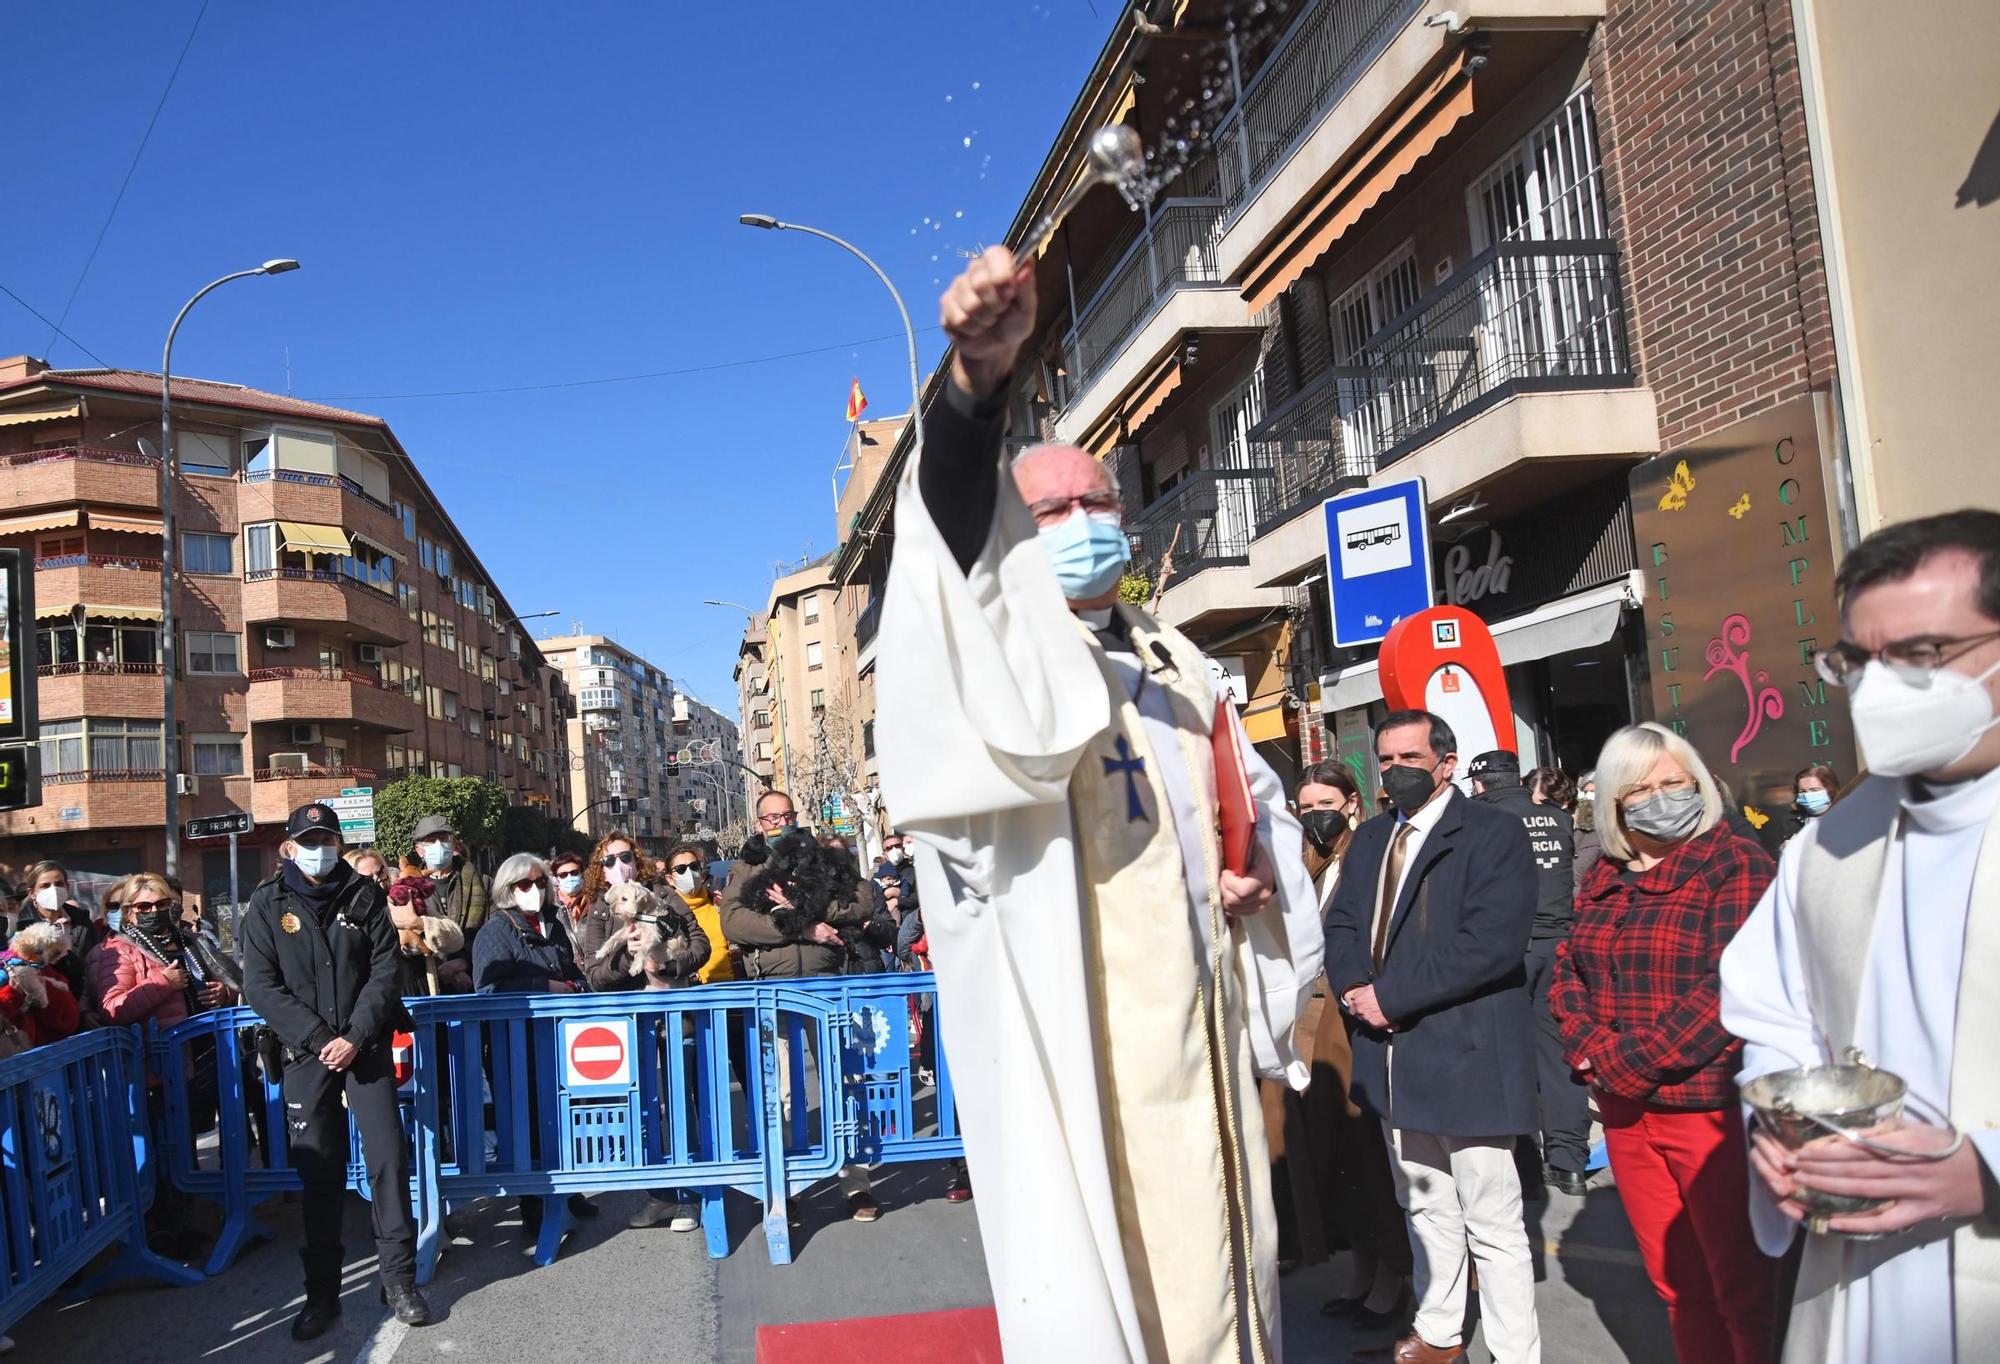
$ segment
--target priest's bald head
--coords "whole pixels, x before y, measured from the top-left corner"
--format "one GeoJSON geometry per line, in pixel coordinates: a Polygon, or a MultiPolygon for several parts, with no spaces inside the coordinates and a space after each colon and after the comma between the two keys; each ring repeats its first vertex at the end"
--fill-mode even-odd
{"type": "Polygon", "coordinates": [[[1076,447],[1060,445],[1043,445],[1030,448],[1013,463],[1015,485],[1037,524],[1039,537],[1073,612],[1107,608],[1117,600],[1119,582],[1130,559],[1130,547],[1122,527],[1123,504],[1112,468],[1076,447]]]}

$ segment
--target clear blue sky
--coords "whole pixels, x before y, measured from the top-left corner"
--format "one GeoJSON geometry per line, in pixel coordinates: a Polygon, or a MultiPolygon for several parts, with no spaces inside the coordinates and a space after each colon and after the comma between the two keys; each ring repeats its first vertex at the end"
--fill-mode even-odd
{"type": "MultiPolygon", "coordinates": [[[[935,298],[965,249],[1001,237],[1119,9],[1118,0],[868,0],[864,3],[277,3],[212,0],[149,143],[63,329],[111,364],[153,370],[173,311],[208,278],[275,256],[297,256],[300,273],[237,283],[204,302],[177,341],[176,371],[282,391],[308,397],[379,414],[390,421],[518,612],[555,608],[643,653],[730,715],[737,619],[702,599],[765,600],[773,563],[836,543],[828,479],[846,432],[842,411],[850,375],[859,375],[876,416],[908,407],[903,346],[898,325],[886,295],[865,268],[825,242],[739,227],[737,213],[758,210],[839,232],[874,253],[910,303],[926,374],[940,351],[935,298]],[[820,348],[821,354],[679,377],[478,397],[385,396],[570,381],[699,366],[820,348]]],[[[0,281],[53,319],[63,310],[189,31],[201,0],[15,6],[0,62],[0,120],[15,129],[0,236],[0,281]]],[[[61,367],[93,360],[0,294],[0,354],[42,354],[61,367]]]]}

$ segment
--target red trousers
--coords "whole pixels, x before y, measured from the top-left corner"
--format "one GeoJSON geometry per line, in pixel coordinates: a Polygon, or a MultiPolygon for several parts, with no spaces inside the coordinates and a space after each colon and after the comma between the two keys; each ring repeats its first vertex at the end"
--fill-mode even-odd
{"type": "Polygon", "coordinates": [[[1662,1108],[1600,1092],[1596,1092],[1611,1168],[1650,1279],[1668,1309],[1680,1364],[1770,1364],[1777,1265],[1757,1250],[1747,1215],[1747,1147],[1736,1109],[1697,1111],[1662,1108]]]}

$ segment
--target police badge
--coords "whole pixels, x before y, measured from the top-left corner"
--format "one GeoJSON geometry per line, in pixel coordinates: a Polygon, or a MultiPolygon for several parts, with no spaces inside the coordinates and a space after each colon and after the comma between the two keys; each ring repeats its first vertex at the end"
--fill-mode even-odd
{"type": "Polygon", "coordinates": [[[296,934],[300,928],[300,922],[295,914],[288,912],[280,918],[280,926],[285,933],[296,934]]]}

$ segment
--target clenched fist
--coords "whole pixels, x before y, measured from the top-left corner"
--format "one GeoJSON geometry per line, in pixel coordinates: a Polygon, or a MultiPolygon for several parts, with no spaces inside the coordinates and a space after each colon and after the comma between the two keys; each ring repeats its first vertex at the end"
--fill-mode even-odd
{"type": "Polygon", "coordinates": [[[1032,332],[1037,310],[1033,261],[1018,266],[1009,249],[994,245],[977,258],[953,281],[940,300],[940,323],[954,345],[953,379],[966,391],[981,398],[994,393],[1012,370],[1017,354],[1032,332]]]}

